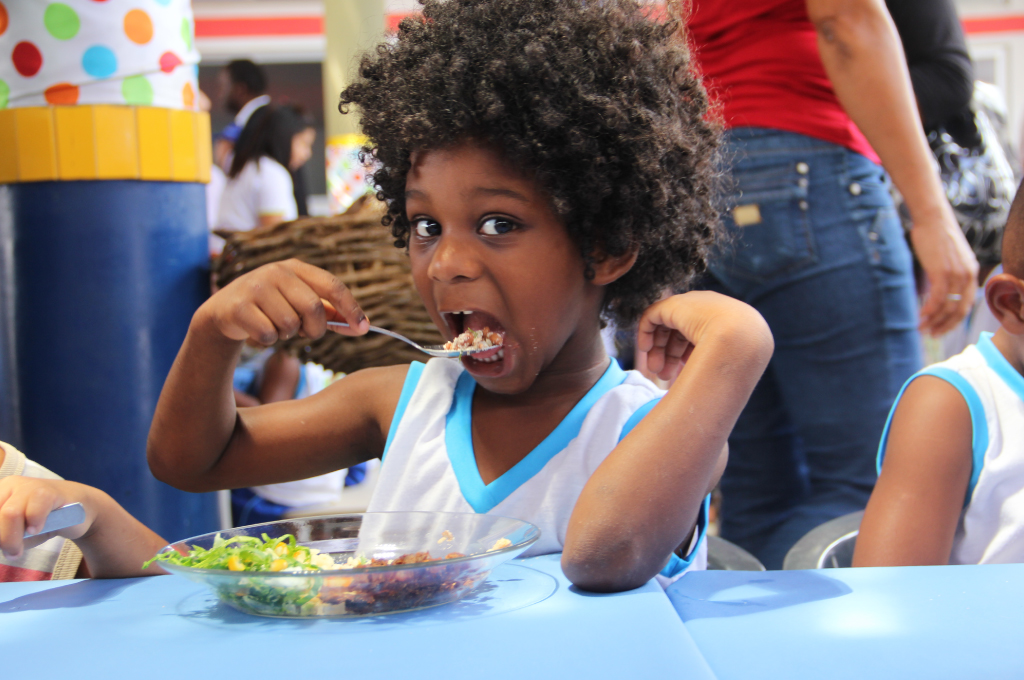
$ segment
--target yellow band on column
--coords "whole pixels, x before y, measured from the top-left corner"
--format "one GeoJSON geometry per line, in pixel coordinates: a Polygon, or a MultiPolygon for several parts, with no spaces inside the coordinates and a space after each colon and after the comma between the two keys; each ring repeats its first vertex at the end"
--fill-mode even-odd
{"type": "Polygon", "coordinates": [[[60,180],[116,180],[131,179],[155,181],[209,182],[211,159],[210,119],[207,113],[162,108],[107,105],[28,107],[0,110],[0,179],[0,183],[60,180]]]}

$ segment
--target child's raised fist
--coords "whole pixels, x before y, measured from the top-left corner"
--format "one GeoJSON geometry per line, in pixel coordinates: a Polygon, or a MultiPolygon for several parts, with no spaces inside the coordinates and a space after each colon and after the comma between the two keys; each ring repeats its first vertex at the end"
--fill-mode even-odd
{"type": "Polygon", "coordinates": [[[755,309],[738,300],[711,291],[695,291],[670,297],[655,303],[645,311],[638,325],[637,352],[646,355],[646,368],[663,380],[673,381],[693,351],[702,343],[711,338],[720,339],[736,352],[753,352],[763,356],[763,363],[767,364],[774,347],[771,333],[765,321],[755,309]]]}

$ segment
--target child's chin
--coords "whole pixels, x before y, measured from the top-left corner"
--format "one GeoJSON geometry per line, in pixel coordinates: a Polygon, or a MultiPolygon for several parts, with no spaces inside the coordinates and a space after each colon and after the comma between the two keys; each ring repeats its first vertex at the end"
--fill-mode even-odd
{"type": "Polygon", "coordinates": [[[470,374],[476,378],[492,379],[505,377],[511,371],[512,365],[510,353],[505,353],[505,357],[491,361],[483,361],[476,359],[471,355],[464,356],[460,358],[463,366],[470,374]]]}

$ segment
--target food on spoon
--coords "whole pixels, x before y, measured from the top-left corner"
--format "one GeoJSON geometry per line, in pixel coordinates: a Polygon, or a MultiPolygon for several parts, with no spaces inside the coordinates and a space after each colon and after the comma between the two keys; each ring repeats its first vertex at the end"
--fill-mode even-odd
{"type": "Polygon", "coordinates": [[[468,329],[464,331],[453,339],[444,344],[444,349],[450,351],[481,350],[501,346],[503,342],[503,338],[499,333],[493,332],[486,325],[482,330],[468,329]]]}

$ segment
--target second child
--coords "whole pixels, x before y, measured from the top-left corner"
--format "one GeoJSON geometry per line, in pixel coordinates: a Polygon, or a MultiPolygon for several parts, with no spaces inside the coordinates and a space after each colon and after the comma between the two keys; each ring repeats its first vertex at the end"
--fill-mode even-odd
{"type": "Polygon", "coordinates": [[[987,305],[1001,326],[994,334],[983,333],[979,341],[956,356],[920,371],[906,383],[889,417],[879,452],[880,478],[867,506],[856,545],[853,566],[1008,563],[1024,562],[1024,193],[1019,188],[1009,213],[1003,240],[1003,272],[990,278],[985,289],[987,305]]]}

